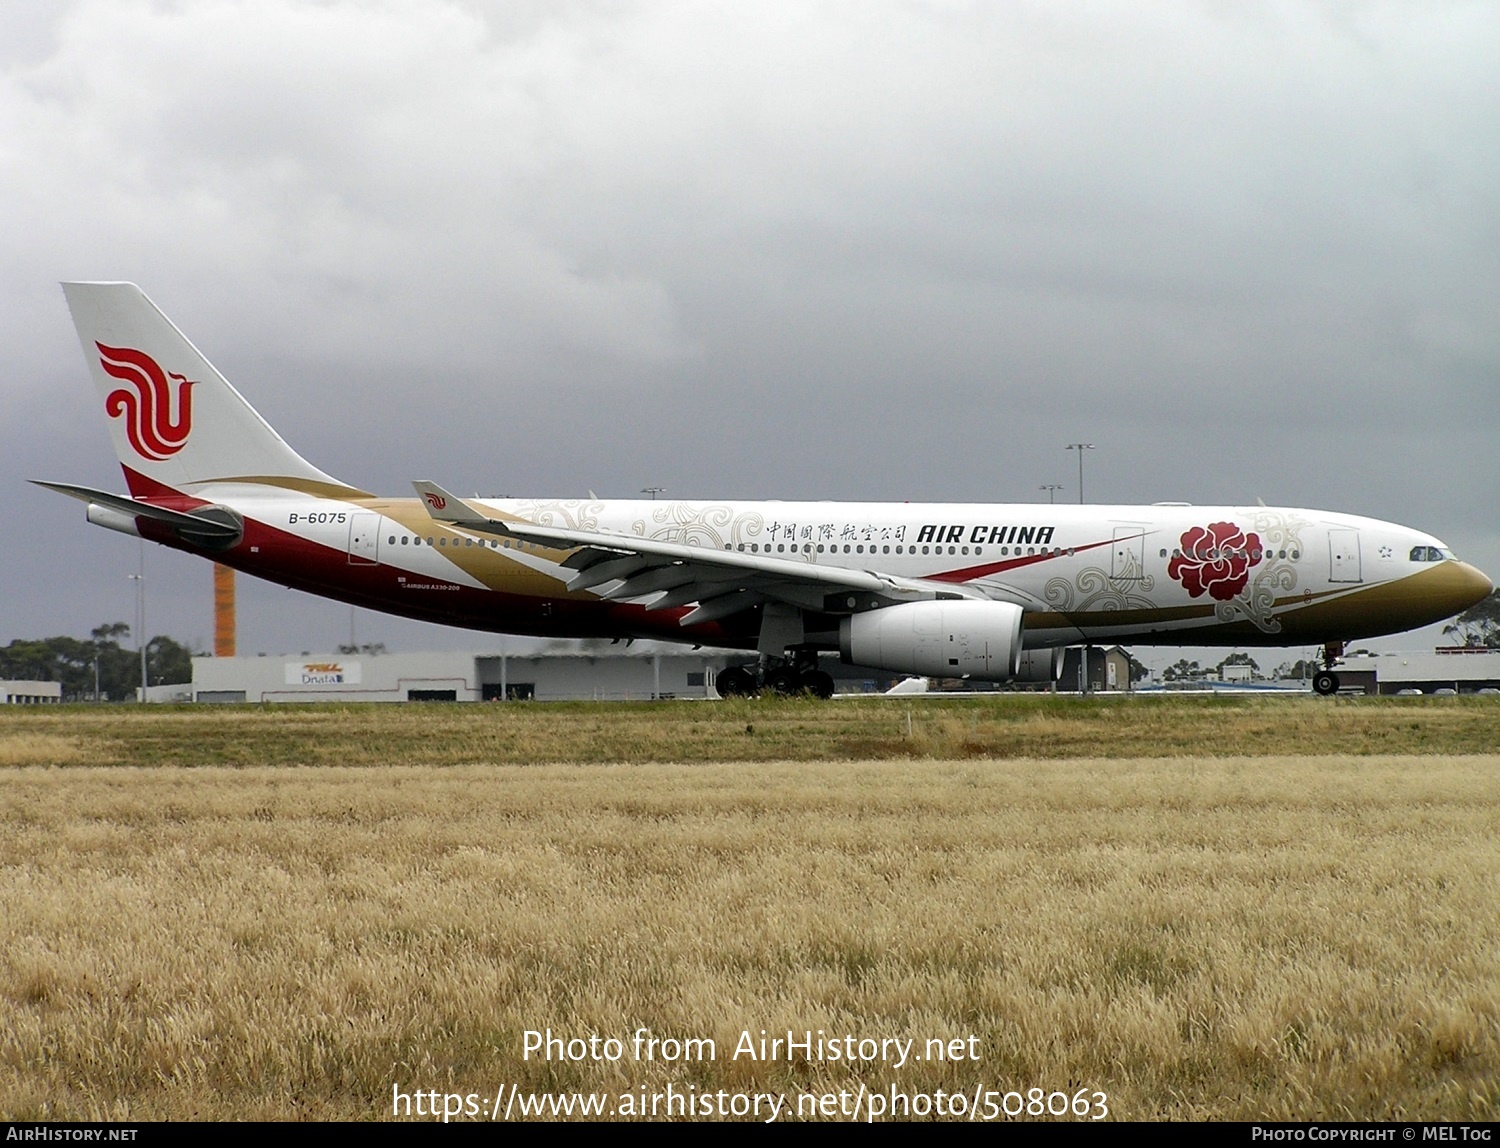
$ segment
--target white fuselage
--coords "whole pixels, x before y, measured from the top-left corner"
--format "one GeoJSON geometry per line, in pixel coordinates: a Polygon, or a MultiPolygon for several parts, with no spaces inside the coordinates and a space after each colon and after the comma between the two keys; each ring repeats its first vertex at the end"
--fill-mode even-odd
{"type": "MultiPolygon", "coordinates": [[[[1488,582],[1428,534],[1379,520],[1314,510],[1259,507],[1152,506],[475,499],[470,504],[500,518],[540,526],[676,544],[767,560],[913,580],[1022,606],[1027,647],[1110,640],[1165,644],[1288,644],[1349,639],[1405,629],[1447,617],[1487,591],[1488,582]]],[[[653,610],[660,590],[618,599],[619,582],[569,592],[568,547],[483,535],[434,521],[417,500],[329,499],[278,491],[251,498],[243,487],[205,485],[194,497],[229,507],[325,556],[317,591],[364,602],[375,592],[382,608],[423,617],[442,615],[450,595],[454,624],[538,634],[703,638],[682,631],[685,602],[653,610]],[[596,619],[581,632],[579,606],[596,619]],[[474,599],[499,594],[489,608],[474,599]]],[[[275,541],[249,542],[241,567],[276,566],[267,576],[287,580],[275,541]]]]}

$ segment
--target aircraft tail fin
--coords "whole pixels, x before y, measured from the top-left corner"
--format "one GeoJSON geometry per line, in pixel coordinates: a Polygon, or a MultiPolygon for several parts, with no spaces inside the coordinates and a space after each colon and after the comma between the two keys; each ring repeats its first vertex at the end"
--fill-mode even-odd
{"type": "Polygon", "coordinates": [[[311,465],[291,448],[136,285],[129,283],[72,282],[62,284],[89,369],[108,417],[113,441],[133,496],[142,497],[219,481],[256,481],[313,492],[360,494],[311,465]]]}

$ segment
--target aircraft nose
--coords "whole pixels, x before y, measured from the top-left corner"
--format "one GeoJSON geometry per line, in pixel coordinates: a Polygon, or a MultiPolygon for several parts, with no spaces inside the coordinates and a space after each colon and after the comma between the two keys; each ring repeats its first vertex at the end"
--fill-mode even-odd
{"type": "Polygon", "coordinates": [[[1403,591],[1399,603],[1392,602],[1392,624],[1399,618],[1403,628],[1412,628],[1445,620],[1459,614],[1486,598],[1494,590],[1490,579],[1472,565],[1456,560],[1448,560],[1430,566],[1401,584],[1403,591]]]}
{"type": "Polygon", "coordinates": [[[1455,589],[1455,595],[1463,594],[1464,600],[1456,612],[1461,612],[1483,600],[1494,592],[1494,586],[1490,578],[1481,571],[1467,563],[1460,561],[1453,563],[1461,573],[1461,578],[1455,589]]]}
{"type": "Polygon", "coordinates": [[[1465,562],[1455,560],[1443,564],[1444,576],[1438,586],[1434,586],[1436,602],[1448,616],[1459,614],[1482,601],[1493,592],[1494,587],[1490,579],[1481,571],[1465,562]]]}

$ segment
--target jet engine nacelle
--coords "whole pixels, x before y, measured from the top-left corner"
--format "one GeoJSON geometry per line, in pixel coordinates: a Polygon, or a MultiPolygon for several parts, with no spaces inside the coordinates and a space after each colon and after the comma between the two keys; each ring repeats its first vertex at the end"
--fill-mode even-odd
{"type": "Polygon", "coordinates": [[[1065,649],[1061,647],[1054,648],[1034,648],[1023,651],[1020,656],[1016,678],[1018,682],[1033,684],[1053,684],[1061,678],[1065,655],[1065,649]]]}
{"type": "Polygon", "coordinates": [[[840,621],[840,645],[843,662],[932,677],[963,677],[1006,682],[1016,676],[1022,649],[1022,608],[1011,603],[964,600],[944,600],[900,604],[846,617],[840,621]]]}

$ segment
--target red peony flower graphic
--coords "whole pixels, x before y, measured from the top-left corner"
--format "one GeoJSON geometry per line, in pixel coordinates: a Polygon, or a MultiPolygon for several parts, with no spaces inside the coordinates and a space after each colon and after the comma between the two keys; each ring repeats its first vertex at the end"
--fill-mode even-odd
{"type": "Polygon", "coordinates": [[[1228,522],[1217,522],[1204,527],[1193,527],[1182,535],[1180,549],[1168,566],[1168,575],[1181,582],[1191,597],[1198,597],[1206,592],[1217,601],[1228,601],[1244,590],[1250,569],[1262,561],[1262,544],[1257,534],[1244,532],[1239,526],[1228,522]]]}

